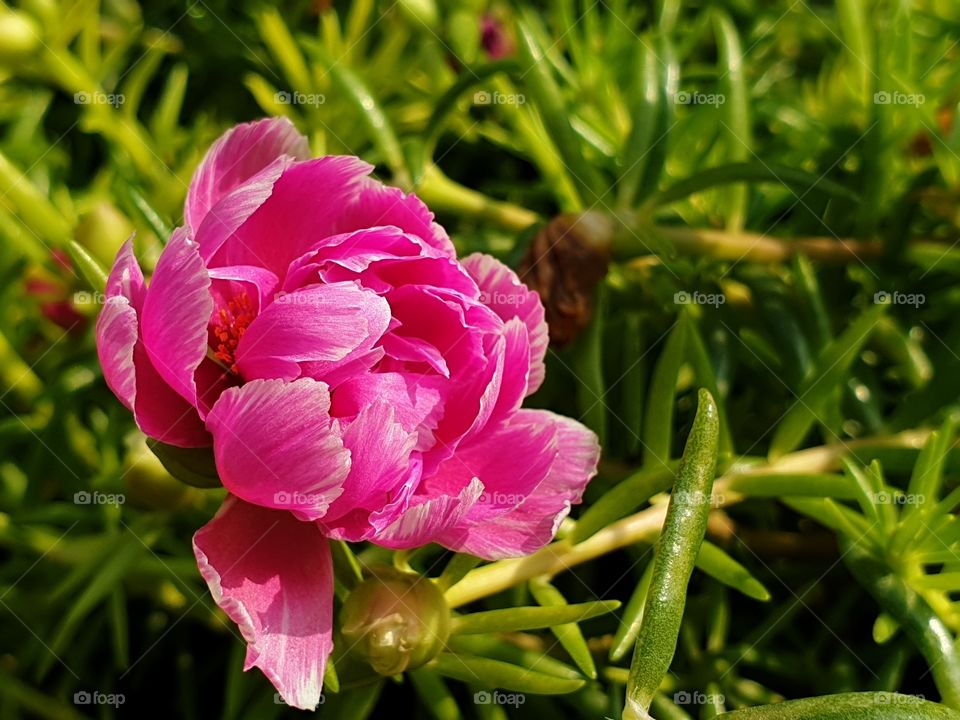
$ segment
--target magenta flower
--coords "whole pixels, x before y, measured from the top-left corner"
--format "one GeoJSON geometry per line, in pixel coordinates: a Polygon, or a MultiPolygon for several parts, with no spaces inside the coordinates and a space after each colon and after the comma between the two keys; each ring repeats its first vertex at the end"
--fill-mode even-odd
{"type": "Polygon", "coordinates": [[[548,338],[541,301],[503,263],[479,253],[458,262],[451,241],[419,199],[367,177],[372,167],[353,156],[309,157],[307,142],[287,120],[271,119],[234,127],[216,142],[193,177],[186,202],[184,226],[172,233],[147,287],[129,241],[121,248],[108,279],[106,304],[97,322],[98,350],[106,381],[149,437],[180,447],[212,447],[219,475],[229,494],[216,516],[193,537],[198,566],[217,603],[239,626],[248,644],[245,668],[260,667],[289,705],[310,709],[318,703],[325,664],[332,648],[333,576],[327,538],[407,548],[434,542],[489,559],[528,554],[548,543],[596,470],[599,450],[595,435],[578,423],[542,410],[521,409],[522,400],[541,385],[548,338]]]}

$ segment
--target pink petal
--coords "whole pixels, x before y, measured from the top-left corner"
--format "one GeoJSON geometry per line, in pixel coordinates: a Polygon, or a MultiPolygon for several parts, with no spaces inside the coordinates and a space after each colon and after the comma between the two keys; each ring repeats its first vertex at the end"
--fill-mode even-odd
{"type": "Polygon", "coordinates": [[[327,541],[315,524],[300,522],[289,513],[261,508],[228,495],[216,516],[194,535],[193,546],[199,569],[215,601],[238,626],[248,645],[244,669],[260,667],[287,704],[300,709],[313,710],[320,701],[325,665],[332,651],[333,569],[327,541]]]}
{"type": "Polygon", "coordinates": [[[162,252],[145,299],[141,319],[141,335],[148,354],[153,364],[165,381],[190,403],[196,404],[197,394],[194,373],[206,355],[208,344],[208,324],[214,305],[210,290],[211,281],[199,254],[197,245],[189,240],[182,229],[177,229],[162,252]]]}
{"type": "Polygon", "coordinates": [[[317,378],[358,354],[368,353],[388,327],[390,320],[390,307],[382,297],[359,288],[352,282],[324,285],[316,285],[283,295],[266,307],[248,328],[237,347],[236,360],[242,375],[245,379],[275,377],[291,379],[300,375],[299,362],[313,362],[312,375],[317,378]]]}
{"type": "Polygon", "coordinates": [[[395,499],[396,489],[408,479],[407,475],[410,459],[417,437],[406,430],[396,421],[393,408],[386,402],[376,401],[363,409],[353,421],[348,423],[342,433],[344,446],[351,452],[351,471],[343,484],[343,493],[332,502],[322,522],[325,527],[352,511],[361,510],[371,511],[380,509],[395,499]]]}
{"type": "Polygon", "coordinates": [[[195,408],[172,389],[155,370],[140,339],[138,312],[143,308],[146,289],[142,274],[133,253],[132,242],[128,240],[120,249],[106,285],[107,300],[97,322],[97,349],[106,382],[125,406],[133,411],[138,425],[145,434],[166,443],[184,447],[210,446],[211,440],[195,408]]]}
{"type": "Polygon", "coordinates": [[[356,202],[364,176],[373,168],[357,158],[349,156],[327,156],[289,166],[275,183],[269,198],[241,225],[229,240],[221,246],[212,265],[262,265],[282,278],[289,264],[327,236],[368,227],[376,223],[364,223],[350,227],[338,227],[338,219],[344,208],[356,202]]]}
{"type": "Polygon", "coordinates": [[[193,232],[197,231],[209,211],[233,190],[243,184],[280,157],[287,156],[297,159],[308,159],[310,154],[307,141],[287,118],[271,118],[235,126],[219,138],[209,150],[193,176],[184,209],[185,222],[193,232]]]}
{"type": "Polygon", "coordinates": [[[544,360],[549,340],[543,306],[537,293],[528,289],[511,269],[491,256],[475,253],[463,259],[462,264],[470,275],[474,278],[481,290],[481,300],[505,321],[518,316],[528,328],[530,349],[530,372],[527,395],[534,393],[543,382],[545,373],[544,360]]]}
{"type": "Polygon", "coordinates": [[[387,186],[372,178],[364,178],[361,185],[361,191],[355,203],[345,209],[340,218],[341,231],[376,225],[394,225],[421,238],[434,248],[451,258],[456,256],[456,252],[448,236],[441,226],[433,221],[434,215],[415,194],[406,194],[398,188],[387,186]]]}
{"type": "Polygon", "coordinates": [[[155,369],[148,356],[142,342],[138,342],[134,350],[134,360],[136,368],[137,390],[134,408],[136,422],[144,434],[168,444],[183,447],[209,447],[213,442],[198,413],[197,408],[172,389],[155,369]]]}
{"type": "MultiPolygon", "coordinates": [[[[549,471],[541,482],[513,509],[504,513],[487,511],[479,502],[458,527],[444,533],[440,542],[448,547],[489,559],[522,556],[536,551],[551,541],[564,518],[568,515],[572,504],[579,503],[585,486],[595,474],[600,451],[596,435],[575,421],[541,410],[520,410],[510,422],[519,431],[534,432],[536,428],[551,428],[555,450],[549,471]]],[[[541,451],[528,444],[524,452],[533,452],[534,456],[512,450],[511,454],[519,468],[537,463],[536,452],[549,452],[545,446],[541,451]]],[[[501,477],[496,486],[509,490],[514,481],[508,477],[501,477]]],[[[487,475],[492,485],[493,478],[487,475]]]]}
{"type": "Polygon", "coordinates": [[[139,313],[143,305],[146,288],[142,271],[134,254],[133,243],[133,236],[122,245],[117,254],[106,284],[105,293],[106,297],[122,296],[128,299],[132,307],[139,313]]]}
{"type": "Polygon", "coordinates": [[[291,165],[274,184],[272,194],[221,248],[214,264],[261,264],[280,276],[292,261],[323,242],[328,237],[378,226],[392,225],[420,238],[431,247],[450,257],[456,256],[452,244],[444,232],[433,220],[433,216],[419,199],[367,177],[373,166],[351,156],[327,156],[291,165]]]}
{"type": "Polygon", "coordinates": [[[229,266],[225,267],[211,268],[207,271],[213,283],[211,288],[217,308],[239,294],[245,291],[254,303],[256,313],[272,301],[279,282],[277,276],[268,270],[255,266],[229,266]]]}
{"type": "Polygon", "coordinates": [[[273,193],[275,185],[282,175],[295,162],[291,157],[283,156],[275,160],[225,196],[208,211],[199,227],[194,229],[193,235],[200,247],[201,255],[206,263],[210,263],[222,246],[233,236],[237,229],[253,215],[273,193]]]}
{"type": "Polygon", "coordinates": [[[392,358],[407,363],[422,363],[446,378],[450,378],[450,371],[444,358],[438,349],[426,341],[416,337],[405,337],[394,332],[384,335],[381,345],[386,353],[392,358]]]}
{"type": "Polygon", "coordinates": [[[503,370],[498,394],[489,422],[509,416],[520,407],[523,399],[527,394],[530,368],[529,363],[530,352],[529,335],[522,321],[518,318],[512,318],[505,323],[504,334],[503,370]]]}
{"type": "Polygon", "coordinates": [[[439,387],[441,380],[414,374],[391,372],[378,372],[367,375],[354,377],[339,385],[334,392],[332,401],[333,415],[337,417],[350,418],[356,417],[364,408],[378,400],[386,402],[394,409],[396,420],[409,432],[417,432],[419,437],[416,450],[428,450],[434,443],[432,432],[436,427],[443,410],[443,394],[439,387]]]}
{"type": "Polygon", "coordinates": [[[98,317],[96,325],[97,350],[106,383],[118,398],[128,409],[133,410],[136,393],[136,375],[134,361],[134,348],[138,340],[139,326],[136,312],[127,298],[122,295],[107,297],[105,304],[98,317]]]}
{"type": "Polygon", "coordinates": [[[330,400],[327,385],[305,377],[292,383],[279,380],[254,380],[224,391],[207,416],[207,427],[212,434],[216,464],[225,487],[240,498],[263,507],[289,510],[304,520],[319,519],[325,514],[329,505],[342,491],[342,484],[350,469],[350,452],[345,450],[339,434],[332,430],[329,415],[330,400]]]}
{"type": "Polygon", "coordinates": [[[425,478],[419,491],[431,495],[457,493],[475,477],[484,484],[484,492],[478,503],[470,512],[469,519],[474,522],[485,521],[514,509],[547,477],[558,451],[555,425],[551,422],[533,422],[524,416],[527,410],[507,422],[489,429],[476,439],[466,440],[458,446],[454,454],[443,462],[432,476],[425,478]]]}
{"type": "Polygon", "coordinates": [[[412,504],[384,529],[377,534],[373,541],[385,547],[397,549],[416,547],[435,541],[444,533],[461,524],[468,511],[475,506],[484,489],[482,483],[475,478],[456,495],[441,495],[429,498],[423,497],[416,504],[412,504]]]}

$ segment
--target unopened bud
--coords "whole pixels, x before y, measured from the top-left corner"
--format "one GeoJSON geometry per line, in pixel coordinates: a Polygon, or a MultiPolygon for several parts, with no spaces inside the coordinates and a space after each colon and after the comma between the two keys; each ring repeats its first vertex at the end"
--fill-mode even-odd
{"type": "Polygon", "coordinates": [[[9,62],[27,57],[39,49],[41,34],[36,22],[29,15],[9,9],[0,9],[0,62],[9,62]]]}
{"type": "Polygon", "coordinates": [[[153,510],[174,510],[184,508],[196,501],[200,491],[176,480],[167,471],[156,456],[149,450],[142,436],[134,441],[125,459],[123,476],[127,495],[132,504],[141,508],[153,510]]]}
{"type": "Polygon", "coordinates": [[[357,586],[347,598],[341,612],[341,632],[354,653],[366,660],[377,673],[388,677],[420,666],[437,655],[443,647],[449,634],[450,611],[443,594],[431,580],[415,574],[401,572],[384,567],[376,569],[374,575],[357,586]]]}
{"type": "Polygon", "coordinates": [[[79,244],[91,252],[103,265],[110,266],[123,242],[127,240],[135,229],[133,225],[121,212],[107,201],[97,203],[82,219],[75,229],[75,238],[79,244]]]}
{"type": "Polygon", "coordinates": [[[544,305],[551,344],[559,348],[571,343],[589,323],[593,312],[593,297],[596,286],[605,277],[611,257],[614,222],[605,214],[595,210],[581,213],[566,213],[553,218],[533,237],[517,272],[530,288],[537,291],[544,305]]]}

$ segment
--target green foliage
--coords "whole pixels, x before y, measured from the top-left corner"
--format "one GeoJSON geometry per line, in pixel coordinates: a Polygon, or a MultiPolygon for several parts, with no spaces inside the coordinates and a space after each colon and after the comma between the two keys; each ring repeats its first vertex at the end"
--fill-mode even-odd
{"type": "Polygon", "coordinates": [[[960,710],[960,466],[955,429],[960,392],[959,103],[960,12],[948,0],[662,2],[436,2],[432,0],[262,3],[26,0],[0,9],[0,607],[5,644],[0,669],[0,716],[56,718],[156,713],[187,718],[293,718],[262,675],[243,672],[243,639],[213,602],[196,568],[189,540],[224,497],[210,455],[145,442],[100,375],[92,331],[107,267],[130,234],[148,273],[180,217],[189,177],[212,140],[229,125],[265,114],[290,116],[317,153],[354,153],[375,164],[379,177],[423,197],[465,254],[478,249],[516,262],[539,225],[560,212],[597,211],[610,221],[612,263],[596,297],[594,320],[573,346],[549,351],[547,381],[531,404],[579,418],[604,438],[601,471],[552,544],[527,558],[488,563],[433,547],[405,553],[332,543],[338,610],[373,567],[388,565],[426,577],[456,612],[443,652],[401,675],[383,679],[338,641],[321,712],[332,718],[364,718],[403,708],[413,717],[619,717],[629,696],[627,718],[951,718],[960,710]],[[507,57],[489,57],[479,31],[485,14],[503,27],[507,57]],[[74,692],[123,694],[124,706],[75,704],[74,692]]]}

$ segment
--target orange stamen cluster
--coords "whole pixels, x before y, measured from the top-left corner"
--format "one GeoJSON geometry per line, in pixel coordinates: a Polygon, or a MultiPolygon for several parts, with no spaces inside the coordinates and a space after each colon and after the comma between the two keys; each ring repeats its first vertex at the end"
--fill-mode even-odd
{"type": "Polygon", "coordinates": [[[213,322],[212,333],[217,342],[215,357],[229,367],[232,373],[237,373],[236,358],[236,349],[247,328],[255,317],[248,294],[244,291],[229,301],[225,307],[220,308],[213,322]]]}

